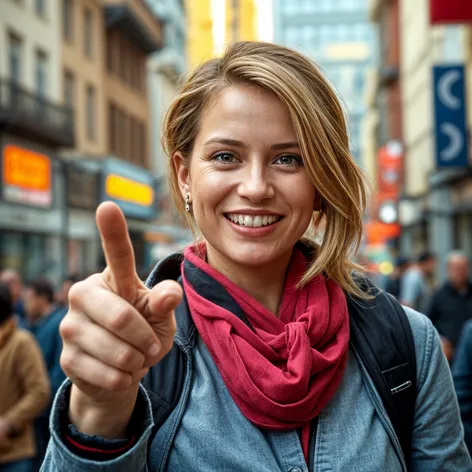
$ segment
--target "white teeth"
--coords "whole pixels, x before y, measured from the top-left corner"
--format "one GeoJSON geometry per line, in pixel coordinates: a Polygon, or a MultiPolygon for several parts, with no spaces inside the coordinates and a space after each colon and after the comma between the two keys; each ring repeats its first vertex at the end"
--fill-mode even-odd
{"type": "Polygon", "coordinates": [[[242,225],[248,227],[260,227],[275,223],[279,220],[279,217],[275,215],[261,215],[253,216],[249,215],[233,214],[227,214],[228,219],[237,224],[242,225]]]}

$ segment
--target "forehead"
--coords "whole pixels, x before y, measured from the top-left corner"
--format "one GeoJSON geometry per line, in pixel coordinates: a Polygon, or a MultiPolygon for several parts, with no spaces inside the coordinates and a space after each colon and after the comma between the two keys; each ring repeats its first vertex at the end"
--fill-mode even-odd
{"type": "Polygon", "coordinates": [[[230,85],[222,89],[210,103],[202,118],[200,125],[200,135],[206,139],[223,134],[237,134],[239,139],[248,139],[252,140],[256,138],[262,140],[296,140],[296,135],[293,124],[287,109],[276,95],[257,86],[246,84],[230,85]]]}

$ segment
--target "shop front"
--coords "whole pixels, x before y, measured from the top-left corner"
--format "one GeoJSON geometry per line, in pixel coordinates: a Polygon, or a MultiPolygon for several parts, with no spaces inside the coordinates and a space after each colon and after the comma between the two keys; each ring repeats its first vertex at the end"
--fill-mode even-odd
{"type": "Polygon", "coordinates": [[[54,283],[58,283],[63,275],[64,216],[63,207],[60,203],[61,187],[61,169],[59,163],[53,159],[51,150],[28,141],[4,135],[0,143],[1,156],[0,195],[0,268],[13,268],[19,270],[25,279],[33,279],[39,276],[47,277],[54,283]]]}
{"type": "MultiPolygon", "coordinates": [[[[101,193],[101,201],[113,201],[120,207],[126,218],[135,253],[137,270],[144,273],[148,270],[151,264],[151,248],[145,237],[146,232],[150,231],[153,221],[156,217],[156,192],[154,180],[150,172],[142,168],[115,158],[109,158],[103,163],[101,193]]],[[[103,256],[101,262],[104,266],[103,256]]]]}

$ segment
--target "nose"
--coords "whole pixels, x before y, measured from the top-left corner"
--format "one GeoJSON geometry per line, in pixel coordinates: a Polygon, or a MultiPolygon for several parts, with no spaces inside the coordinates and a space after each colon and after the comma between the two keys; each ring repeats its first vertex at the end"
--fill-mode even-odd
{"type": "Polygon", "coordinates": [[[266,199],[274,198],[275,193],[274,186],[267,169],[261,163],[253,163],[255,164],[248,165],[238,188],[238,195],[251,201],[251,202],[258,203],[266,199]]]}

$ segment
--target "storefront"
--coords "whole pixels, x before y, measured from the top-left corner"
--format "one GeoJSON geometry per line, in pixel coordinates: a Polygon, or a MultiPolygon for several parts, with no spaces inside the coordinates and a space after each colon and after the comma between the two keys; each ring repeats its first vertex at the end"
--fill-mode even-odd
{"type": "Polygon", "coordinates": [[[101,165],[100,161],[93,161],[80,157],[67,162],[66,171],[68,212],[67,216],[68,226],[67,230],[68,238],[66,252],[66,265],[68,274],[72,274],[85,277],[99,270],[101,246],[95,219],[95,211],[100,201],[100,185],[101,165]]]}
{"type": "Polygon", "coordinates": [[[49,278],[56,285],[64,274],[63,259],[64,232],[65,226],[63,206],[59,203],[62,189],[61,168],[50,149],[26,140],[3,135],[0,144],[1,155],[0,196],[0,268],[13,268],[18,270],[26,280],[41,276],[49,278]]]}
{"type": "MultiPolygon", "coordinates": [[[[156,216],[156,192],[154,179],[149,171],[126,162],[113,158],[109,158],[103,163],[101,190],[101,201],[112,201],[119,205],[126,218],[135,253],[137,270],[145,272],[151,266],[151,248],[145,237],[146,232],[150,230],[152,222],[156,216]]],[[[102,257],[102,264],[105,264],[102,257]]]]}

